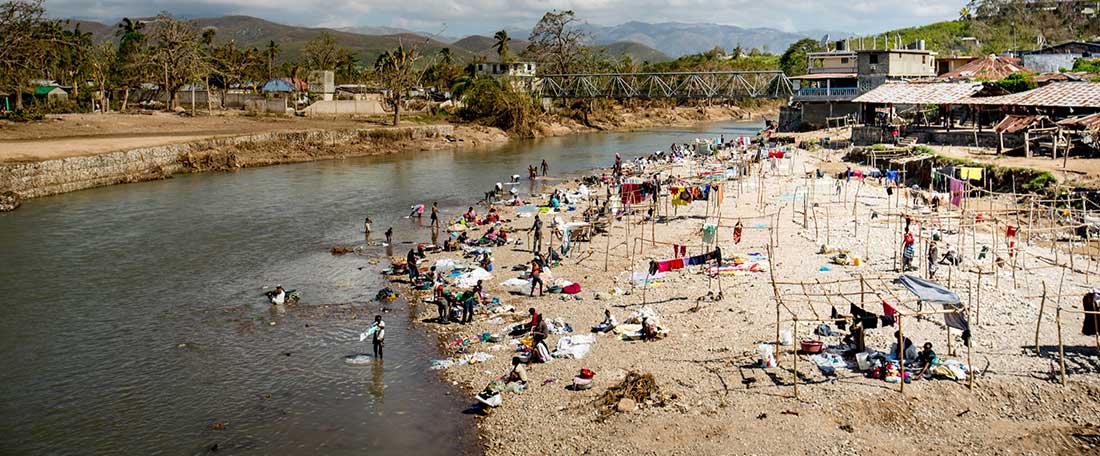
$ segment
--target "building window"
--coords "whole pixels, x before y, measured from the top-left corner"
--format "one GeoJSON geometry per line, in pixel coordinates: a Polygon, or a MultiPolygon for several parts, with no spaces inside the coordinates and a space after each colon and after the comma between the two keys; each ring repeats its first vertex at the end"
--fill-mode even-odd
{"type": "Polygon", "coordinates": [[[879,55],[877,54],[871,54],[869,57],[869,63],[872,64],[878,64],[879,62],[879,55]]]}
{"type": "Polygon", "coordinates": [[[843,64],[848,64],[850,59],[845,57],[840,59],[842,65],[843,64]]]}
{"type": "Polygon", "coordinates": [[[927,63],[926,60],[926,56],[922,56],[922,64],[926,64],[927,63]]]}

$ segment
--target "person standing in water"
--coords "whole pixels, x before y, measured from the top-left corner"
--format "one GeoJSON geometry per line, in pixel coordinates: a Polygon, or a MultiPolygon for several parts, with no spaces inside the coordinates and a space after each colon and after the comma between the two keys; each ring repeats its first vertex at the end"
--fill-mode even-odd
{"type": "Polygon", "coordinates": [[[381,359],[383,358],[383,351],[385,335],[385,324],[380,315],[376,315],[374,323],[368,333],[372,333],[372,339],[373,353],[376,358],[381,359]]]}
{"type": "Polygon", "coordinates": [[[545,159],[543,159],[541,163],[541,172],[542,176],[547,176],[549,166],[545,159]]]}
{"type": "Polygon", "coordinates": [[[373,221],[368,217],[366,217],[364,222],[365,234],[365,239],[368,243],[369,242],[371,233],[372,231],[372,225],[373,221]]]}
{"type": "Polygon", "coordinates": [[[386,230],[384,234],[386,238],[386,242],[388,245],[392,245],[392,240],[393,230],[392,226],[386,230]]]}
{"type": "Polygon", "coordinates": [[[432,205],[430,217],[431,218],[430,223],[430,227],[438,227],[439,225],[438,212],[439,214],[438,206],[438,202],[433,202],[432,205]]]}

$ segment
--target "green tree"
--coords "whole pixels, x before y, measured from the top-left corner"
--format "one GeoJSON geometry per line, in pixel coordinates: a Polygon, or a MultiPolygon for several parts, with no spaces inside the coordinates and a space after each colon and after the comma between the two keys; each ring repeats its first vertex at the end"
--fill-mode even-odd
{"type": "Polygon", "coordinates": [[[1026,73],[1014,73],[994,83],[997,86],[1011,93],[1016,93],[1034,89],[1038,86],[1034,80],[1033,75],[1026,73]]]}
{"type": "Polygon", "coordinates": [[[109,111],[109,98],[111,78],[114,70],[113,66],[117,60],[116,53],[116,49],[112,43],[102,43],[93,45],[92,51],[89,54],[89,74],[97,92],[100,112],[105,112],[109,111]]]}
{"type": "Polygon", "coordinates": [[[393,50],[385,52],[379,56],[375,63],[375,71],[380,81],[387,92],[387,98],[394,111],[393,124],[398,126],[401,108],[407,91],[418,84],[421,76],[416,69],[416,63],[421,56],[416,49],[407,49],[402,45],[393,50]]]}
{"type": "Polygon", "coordinates": [[[21,109],[23,105],[22,93],[30,88],[30,80],[42,71],[41,65],[50,57],[52,49],[63,41],[58,35],[58,22],[47,19],[41,0],[13,0],[0,5],[0,89],[15,94],[16,109],[21,109]]]}
{"type": "Polygon", "coordinates": [[[115,61],[111,68],[111,78],[113,86],[123,88],[123,97],[120,107],[121,112],[127,110],[130,93],[142,83],[150,67],[147,60],[147,38],[144,32],[145,23],[124,18],[119,24],[116,34],[119,40],[118,50],[115,54],[115,61]]]}
{"type": "Polygon", "coordinates": [[[825,50],[819,45],[817,40],[805,38],[792,44],[781,56],[779,62],[780,69],[788,76],[797,76],[806,74],[808,70],[808,54],[812,52],[821,52],[825,50]]]}
{"type": "Polygon", "coordinates": [[[500,30],[494,34],[495,43],[493,47],[495,48],[502,63],[508,63],[509,59],[509,43],[511,40],[506,30],[500,30]]]}

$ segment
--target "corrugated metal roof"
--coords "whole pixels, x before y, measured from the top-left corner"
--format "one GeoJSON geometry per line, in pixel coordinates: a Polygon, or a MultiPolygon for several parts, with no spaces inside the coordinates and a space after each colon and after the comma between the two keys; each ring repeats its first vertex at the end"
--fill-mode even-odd
{"type": "Polygon", "coordinates": [[[1001,133],[1015,133],[1029,128],[1036,123],[1042,120],[1046,116],[1034,115],[1007,115],[1000,123],[994,127],[994,131],[1001,133]]]}
{"type": "Polygon", "coordinates": [[[941,83],[890,83],[884,84],[856,98],[853,102],[864,103],[924,104],[954,104],[959,100],[968,98],[983,88],[981,83],[941,83]]]}
{"type": "Polygon", "coordinates": [[[1055,82],[1033,90],[1000,96],[971,98],[961,101],[962,104],[1052,107],[1100,108],[1100,83],[1084,82],[1055,82]]]}
{"type": "Polygon", "coordinates": [[[1088,129],[1100,127],[1100,113],[1095,113],[1087,115],[1068,118],[1057,122],[1057,124],[1062,126],[1077,127],[1088,129]]]}
{"type": "Polygon", "coordinates": [[[808,74],[796,76],[789,77],[789,79],[796,80],[815,80],[819,79],[848,78],[856,78],[858,74],[854,73],[817,73],[813,74],[808,74]]]}
{"type": "Polygon", "coordinates": [[[1018,58],[1008,57],[999,57],[995,55],[991,55],[970,62],[961,66],[953,71],[941,75],[938,79],[944,81],[962,79],[973,79],[1000,80],[1012,74],[1023,72],[1035,73],[1035,72],[1020,65],[1018,58]]]}

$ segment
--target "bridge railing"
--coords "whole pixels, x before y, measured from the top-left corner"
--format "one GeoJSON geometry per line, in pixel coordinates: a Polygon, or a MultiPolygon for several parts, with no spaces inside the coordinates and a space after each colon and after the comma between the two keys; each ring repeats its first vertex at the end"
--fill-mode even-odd
{"type": "Polygon", "coordinates": [[[630,98],[655,99],[733,99],[756,98],[787,98],[793,96],[794,92],[790,80],[781,71],[725,71],[721,72],[619,73],[554,74],[542,76],[538,90],[542,96],[552,98],[601,98],[624,99],[630,98]]]}

